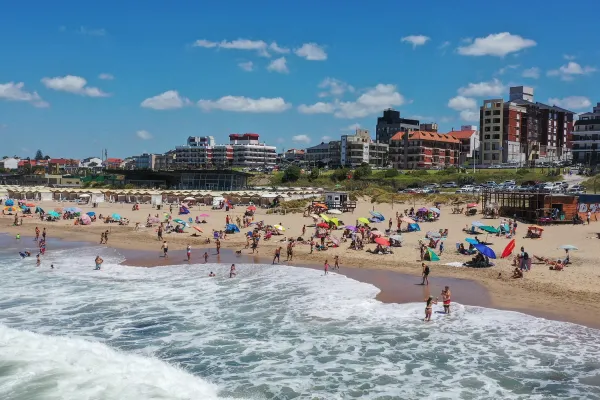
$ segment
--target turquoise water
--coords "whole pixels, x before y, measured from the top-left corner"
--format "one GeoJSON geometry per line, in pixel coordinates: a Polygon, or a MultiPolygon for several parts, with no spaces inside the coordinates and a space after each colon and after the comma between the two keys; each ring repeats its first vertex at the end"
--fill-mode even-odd
{"type": "Polygon", "coordinates": [[[600,399],[600,331],[576,325],[537,318],[518,313],[457,305],[451,317],[435,312],[432,323],[422,323],[423,304],[383,304],[375,300],[377,288],[335,274],[325,277],[319,270],[269,265],[238,265],[238,278],[228,279],[228,266],[214,264],[145,268],[119,266],[122,257],[116,251],[95,247],[85,247],[48,252],[41,267],[36,269],[34,259],[21,260],[14,249],[0,249],[0,399],[16,399],[383,399],[600,399]],[[99,253],[106,260],[102,271],[93,271],[92,260],[99,253]],[[210,269],[218,275],[208,279],[210,269]]]}

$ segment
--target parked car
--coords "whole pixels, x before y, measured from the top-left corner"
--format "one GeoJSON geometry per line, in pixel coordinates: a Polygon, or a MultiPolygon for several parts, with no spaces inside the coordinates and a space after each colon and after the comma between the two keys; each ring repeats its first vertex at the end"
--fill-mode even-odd
{"type": "Polygon", "coordinates": [[[447,183],[443,183],[442,186],[444,188],[456,188],[459,186],[454,182],[445,182],[447,183]]]}

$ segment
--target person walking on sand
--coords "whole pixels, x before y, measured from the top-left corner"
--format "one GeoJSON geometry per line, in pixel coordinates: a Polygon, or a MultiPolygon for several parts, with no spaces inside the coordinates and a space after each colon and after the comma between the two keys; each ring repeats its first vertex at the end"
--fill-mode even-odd
{"type": "Polygon", "coordinates": [[[589,210],[587,213],[587,221],[588,225],[590,225],[591,217],[591,213],[589,210]]]}
{"type": "Polygon", "coordinates": [[[429,296],[426,300],[425,317],[424,321],[427,322],[429,322],[431,318],[432,312],[432,305],[437,304],[437,299],[435,300],[434,301],[433,296],[429,296]]]}
{"type": "Polygon", "coordinates": [[[205,252],[203,256],[205,261],[206,264],[209,256],[208,253],[209,252],[205,252]]]}
{"type": "Polygon", "coordinates": [[[186,251],[187,257],[187,261],[190,262],[191,260],[191,245],[189,244],[188,243],[186,251]]]}
{"type": "Polygon", "coordinates": [[[110,231],[106,230],[104,236],[104,244],[107,244],[109,232],[110,231]]]}
{"type": "Polygon", "coordinates": [[[424,263],[422,263],[422,285],[427,285],[427,287],[429,283],[428,280],[428,276],[430,272],[430,270],[429,266],[424,263]]]}
{"type": "Polygon", "coordinates": [[[287,257],[286,261],[290,261],[293,260],[293,250],[294,244],[293,240],[290,240],[287,245],[287,257]]]}
{"type": "Polygon", "coordinates": [[[391,216],[388,223],[389,229],[391,231],[393,224],[393,223],[391,216]]]}
{"type": "Polygon", "coordinates": [[[339,270],[339,257],[337,254],[334,258],[334,269],[339,270]]]}
{"type": "Polygon", "coordinates": [[[166,240],[164,240],[162,245],[161,248],[163,251],[163,256],[164,258],[168,258],[168,244],[166,240]]]}
{"type": "Polygon", "coordinates": [[[280,254],[282,247],[279,247],[275,249],[275,251],[274,256],[272,264],[276,263],[275,262],[276,259],[279,264],[280,262],[280,254]]]}
{"type": "Polygon", "coordinates": [[[220,254],[220,250],[221,244],[219,239],[216,239],[216,254],[220,254]]]}
{"type": "Polygon", "coordinates": [[[163,231],[163,229],[162,222],[158,228],[157,235],[159,241],[162,240],[163,240],[163,235],[162,237],[163,231]]]}
{"type": "Polygon", "coordinates": [[[104,242],[104,236],[105,238],[104,233],[105,232],[101,232],[101,235],[100,244],[103,244],[104,242]]]}
{"type": "Polygon", "coordinates": [[[451,292],[449,286],[445,286],[441,293],[442,298],[443,302],[444,312],[446,314],[450,314],[451,296],[451,292]]]}
{"type": "Polygon", "coordinates": [[[328,275],[329,266],[328,261],[329,260],[325,260],[324,267],[324,275],[328,275]]]}
{"type": "Polygon", "coordinates": [[[444,248],[444,241],[440,241],[439,257],[440,256],[443,254],[444,248]]]}
{"type": "Polygon", "coordinates": [[[304,237],[306,230],[306,225],[303,225],[302,232],[302,236],[304,237]]]}

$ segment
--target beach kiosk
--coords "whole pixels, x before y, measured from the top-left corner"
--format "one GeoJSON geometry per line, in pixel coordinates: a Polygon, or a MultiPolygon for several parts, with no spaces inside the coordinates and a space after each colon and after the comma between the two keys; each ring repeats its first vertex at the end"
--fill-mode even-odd
{"type": "Polygon", "coordinates": [[[356,202],[349,200],[349,196],[347,192],[333,191],[324,192],[325,199],[324,203],[326,204],[329,209],[337,209],[345,212],[349,211],[353,211],[356,207],[356,202]]]}

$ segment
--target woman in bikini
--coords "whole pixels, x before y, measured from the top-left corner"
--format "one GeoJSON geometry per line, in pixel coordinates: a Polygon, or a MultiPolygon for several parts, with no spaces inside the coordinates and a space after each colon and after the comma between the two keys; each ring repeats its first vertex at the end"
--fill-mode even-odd
{"type": "Polygon", "coordinates": [[[433,296],[429,296],[426,300],[425,317],[424,321],[427,322],[429,322],[432,314],[432,306],[433,304],[437,304],[437,300],[435,300],[434,301],[433,296]]]}
{"type": "Polygon", "coordinates": [[[446,314],[450,314],[451,294],[451,290],[450,292],[449,286],[445,286],[444,290],[442,290],[441,294],[443,301],[444,313],[446,314]]]}

